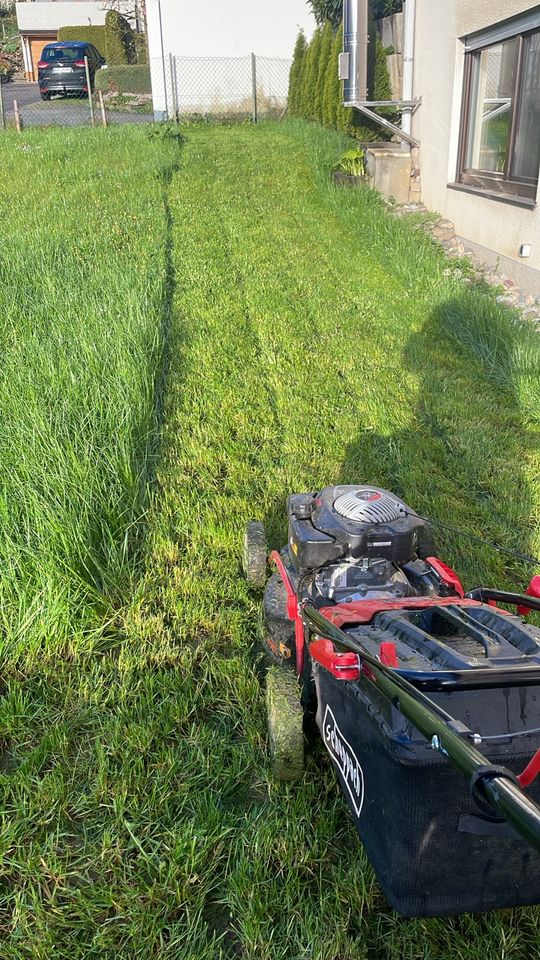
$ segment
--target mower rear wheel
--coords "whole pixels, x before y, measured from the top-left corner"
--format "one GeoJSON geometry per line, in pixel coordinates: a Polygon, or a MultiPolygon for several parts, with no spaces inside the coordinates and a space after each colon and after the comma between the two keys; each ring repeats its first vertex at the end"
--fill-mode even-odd
{"type": "Polygon", "coordinates": [[[249,585],[257,589],[265,587],[267,572],[267,548],[265,528],[261,522],[253,521],[247,524],[244,537],[243,560],[243,566],[244,574],[249,585]]]}
{"type": "Polygon", "coordinates": [[[302,776],[304,769],[304,747],[303,714],[300,689],[295,673],[282,667],[274,666],[268,669],[266,683],[266,698],[269,740],[274,774],[277,779],[283,781],[296,781],[302,776]]]}

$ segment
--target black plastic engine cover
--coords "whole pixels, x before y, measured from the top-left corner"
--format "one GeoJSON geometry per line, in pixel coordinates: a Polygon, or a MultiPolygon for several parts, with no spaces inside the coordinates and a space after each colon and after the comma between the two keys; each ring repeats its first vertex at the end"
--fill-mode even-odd
{"type": "Polygon", "coordinates": [[[301,574],[345,557],[355,560],[364,559],[386,559],[398,565],[406,563],[416,555],[422,540],[429,538],[429,525],[414,514],[412,510],[391,492],[371,486],[339,485],[325,488],[317,494],[296,494],[288,497],[289,548],[295,568],[301,574]],[[359,520],[339,513],[335,505],[337,501],[348,514],[358,513],[359,520]]]}

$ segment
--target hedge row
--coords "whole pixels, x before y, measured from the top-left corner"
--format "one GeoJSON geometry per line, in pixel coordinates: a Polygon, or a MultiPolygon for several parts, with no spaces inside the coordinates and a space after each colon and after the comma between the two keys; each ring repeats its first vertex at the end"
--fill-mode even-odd
{"type": "MultiPolygon", "coordinates": [[[[301,30],[295,45],[289,83],[288,109],[291,115],[319,122],[326,126],[346,133],[364,141],[388,139],[389,135],[378,125],[364,118],[356,109],[343,107],[343,86],[338,77],[338,57],[343,48],[343,32],[341,24],[335,32],[330,22],[326,21],[323,25],[317,28],[311,41],[308,45],[301,30]]],[[[383,44],[376,30],[374,19],[370,16],[368,56],[368,97],[373,100],[392,100],[392,93],[383,44]]],[[[393,120],[391,111],[381,109],[381,113],[393,120]]]]}
{"type": "Polygon", "coordinates": [[[147,60],[145,42],[137,39],[128,21],[116,11],[110,10],[106,16],[105,24],[100,26],[65,26],[60,28],[58,32],[58,39],[62,41],[85,41],[94,45],[104,57],[109,65],[125,65],[137,63],[139,55],[141,63],[147,60]]]}
{"type": "Polygon", "coordinates": [[[103,57],[107,58],[106,51],[106,45],[105,26],[70,26],[58,28],[58,41],[80,41],[89,43],[96,47],[103,57]]]}
{"type": "Polygon", "coordinates": [[[96,89],[119,94],[151,94],[151,88],[150,67],[145,64],[136,64],[132,65],[116,65],[97,72],[95,80],[96,89]]]}

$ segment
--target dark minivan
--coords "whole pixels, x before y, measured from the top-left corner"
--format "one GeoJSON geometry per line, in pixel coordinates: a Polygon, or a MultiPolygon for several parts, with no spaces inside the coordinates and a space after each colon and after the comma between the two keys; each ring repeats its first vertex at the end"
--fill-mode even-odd
{"type": "Polygon", "coordinates": [[[38,65],[38,80],[40,93],[42,100],[49,100],[52,94],[88,94],[88,85],[85,66],[85,57],[87,57],[91,84],[93,87],[95,72],[105,64],[105,60],[96,48],[91,43],[74,41],[48,43],[44,46],[38,65]]]}

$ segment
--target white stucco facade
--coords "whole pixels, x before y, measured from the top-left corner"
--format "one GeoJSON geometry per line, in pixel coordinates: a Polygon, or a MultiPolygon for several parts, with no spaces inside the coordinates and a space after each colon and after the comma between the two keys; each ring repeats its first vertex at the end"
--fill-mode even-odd
{"type": "Polygon", "coordinates": [[[464,38],[476,31],[488,28],[499,22],[534,9],[537,5],[527,0],[417,0],[415,32],[414,95],[423,99],[413,119],[413,133],[421,142],[420,152],[423,200],[429,208],[454,221],[458,235],[496,255],[507,257],[518,265],[540,270],[540,214],[538,206],[523,208],[507,199],[495,200],[486,195],[477,195],[448,187],[456,181],[463,86],[465,47],[464,38]],[[531,256],[525,260],[519,257],[518,250],[523,243],[531,244],[531,256]]]}
{"type": "Polygon", "coordinates": [[[68,0],[56,2],[52,0],[45,0],[45,2],[16,2],[16,13],[19,30],[23,33],[56,30],[63,26],[101,25],[105,24],[106,10],[98,0],[68,0]]]}
{"type": "MultiPolygon", "coordinates": [[[[309,39],[316,25],[305,0],[201,0],[197,5],[190,0],[147,0],[148,37],[155,110],[159,116],[165,109],[164,86],[170,87],[169,72],[170,56],[198,58],[247,58],[253,51],[258,57],[291,58],[298,29],[302,27],[309,39]]],[[[172,92],[168,89],[169,109],[172,92]]]]}

